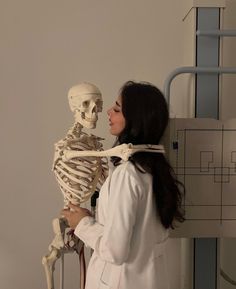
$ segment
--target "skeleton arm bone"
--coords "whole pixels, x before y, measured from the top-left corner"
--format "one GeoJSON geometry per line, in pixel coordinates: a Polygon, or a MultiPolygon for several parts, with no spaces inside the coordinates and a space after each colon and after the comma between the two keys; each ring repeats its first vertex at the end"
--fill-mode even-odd
{"type": "Polygon", "coordinates": [[[100,157],[115,156],[119,157],[125,161],[127,161],[131,155],[137,152],[146,152],[163,153],[165,152],[164,147],[161,145],[139,145],[125,144],[121,144],[121,145],[114,147],[114,148],[103,151],[79,151],[65,150],[63,151],[62,160],[64,161],[68,161],[73,158],[80,157],[87,157],[85,156],[93,157],[91,156],[100,157]]]}

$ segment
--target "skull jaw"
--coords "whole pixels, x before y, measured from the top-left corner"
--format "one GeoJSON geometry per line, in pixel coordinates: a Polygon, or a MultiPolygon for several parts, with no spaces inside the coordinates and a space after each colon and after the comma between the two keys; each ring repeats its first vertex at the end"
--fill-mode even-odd
{"type": "Polygon", "coordinates": [[[91,119],[86,117],[85,114],[78,111],[76,111],[75,116],[75,121],[79,123],[84,127],[88,129],[92,129],[96,128],[97,119],[98,119],[96,115],[93,119],[91,117],[91,119]]]}

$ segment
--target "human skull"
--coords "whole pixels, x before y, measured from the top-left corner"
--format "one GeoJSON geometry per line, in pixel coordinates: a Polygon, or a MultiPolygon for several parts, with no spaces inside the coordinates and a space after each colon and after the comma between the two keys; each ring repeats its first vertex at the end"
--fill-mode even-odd
{"type": "Polygon", "coordinates": [[[96,123],[98,118],[97,114],[102,111],[102,95],[99,89],[94,85],[90,83],[84,82],[74,86],[69,90],[68,94],[69,104],[72,111],[75,115],[75,121],[81,124],[83,127],[91,129],[96,127],[96,123]]]}

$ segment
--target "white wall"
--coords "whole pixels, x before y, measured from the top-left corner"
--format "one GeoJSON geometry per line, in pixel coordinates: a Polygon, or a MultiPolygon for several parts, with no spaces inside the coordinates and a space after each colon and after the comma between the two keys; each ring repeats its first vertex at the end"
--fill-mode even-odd
{"type": "MultiPolygon", "coordinates": [[[[55,0],[45,1],[26,0],[18,1],[9,0],[1,2],[0,17],[0,49],[1,53],[0,64],[1,77],[0,82],[1,173],[1,191],[0,208],[1,212],[0,263],[0,289],[47,288],[41,260],[53,236],[50,220],[59,215],[63,203],[61,194],[50,170],[54,151],[53,144],[65,135],[73,120],[66,98],[68,89],[73,85],[84,80],[93,82],[102,90],[104,99],[104,113],[100,118],[96,134],[106,138],[105,148],[113,142],[107,133],[106,110],[113,102],[121,85],[128,79],[147,80],[162,88],[166,77],[171,71],[185,62],[185,49],[186,31],[183,20],[183,6],[180,1],[160,0],[121,0],[117,1],[107,0],[94,1],[88,0],[55,0]]],[[[179,262],[181,240],[170,240],[171,265],[171,289],[179,289],[181,284],[179,262]]],[[[72,289],[77,288],[78,269],[75,258],[66,258],[67,274],[66,287],[72,289]]],[[[175,84],[174,91],[175,102],[184,105],[173,106],[176,114],[181,117],[187,114],[183,100],[183,87],[175,84]]]]}

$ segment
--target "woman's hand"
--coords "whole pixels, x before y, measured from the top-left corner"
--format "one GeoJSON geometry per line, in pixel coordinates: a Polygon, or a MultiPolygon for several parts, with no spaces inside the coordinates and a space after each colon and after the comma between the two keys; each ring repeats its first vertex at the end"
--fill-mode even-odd
{"type": "Polygon", "coordinates": [[[66,209],[62,210],[61,215],[67,219],[69,226],[73,229],[75,229],[77,225],[78,225],[82,218],[86,217],[87,216],[92,216],[91,212],[87,209],[79,207],[81,206],[75,205],[74,205],[70,203],[68,206],[69,206],[69,209],[66,209]]]}

